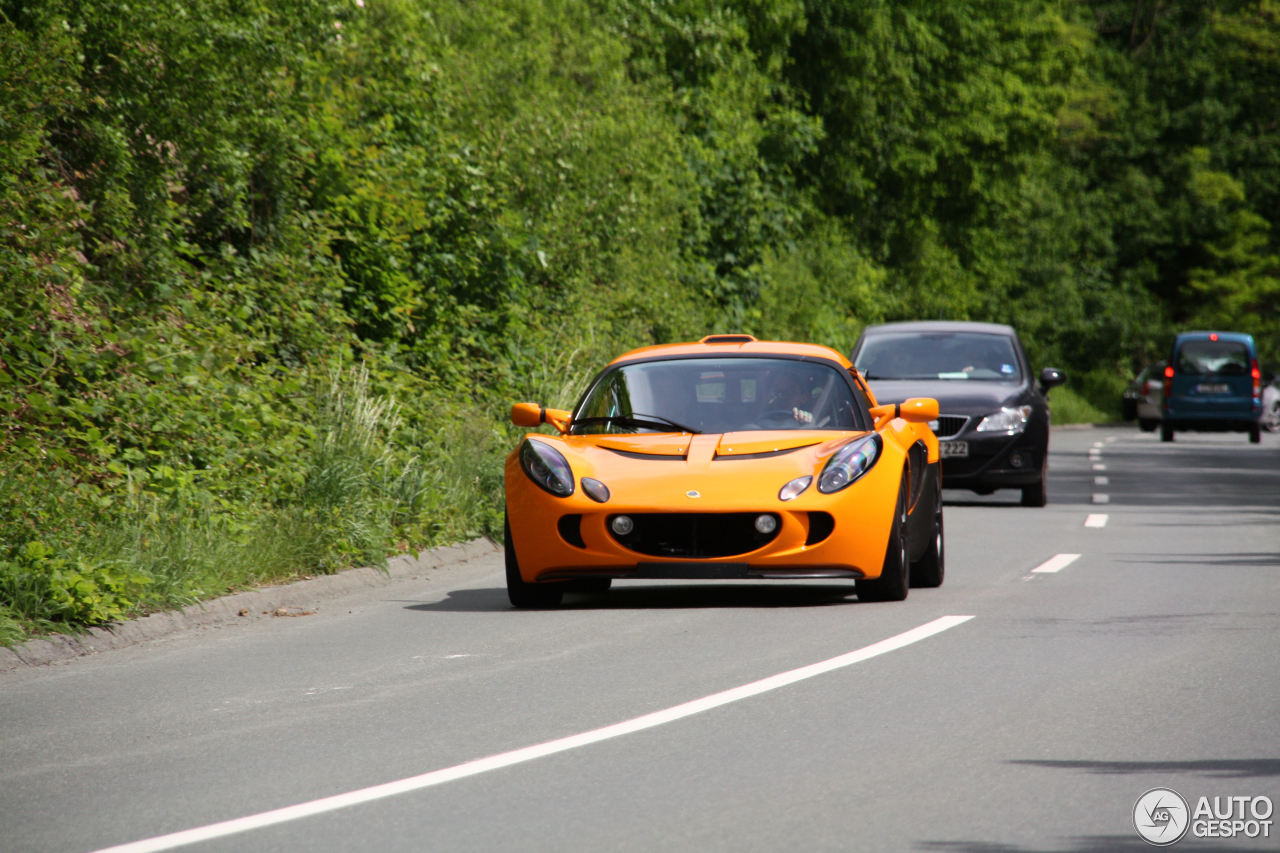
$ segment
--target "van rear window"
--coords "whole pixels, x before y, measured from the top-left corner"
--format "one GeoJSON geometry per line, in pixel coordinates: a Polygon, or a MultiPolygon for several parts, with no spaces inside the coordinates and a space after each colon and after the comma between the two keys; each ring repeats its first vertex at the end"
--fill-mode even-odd
{"type": "Polygon", "coordinates": [[[1184,342],[1179,350],[1176,368],[1178,372],[1205,375],[1245,375],[1249,373],[1250,365],[1249,350],[1244,344],[1232,341],[1219,341],[1204,340],[1184,342]]]}

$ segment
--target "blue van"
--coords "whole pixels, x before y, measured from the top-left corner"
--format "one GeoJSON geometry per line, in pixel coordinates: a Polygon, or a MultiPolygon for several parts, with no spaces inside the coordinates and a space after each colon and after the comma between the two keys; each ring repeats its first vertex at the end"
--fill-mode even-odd
{"type": "Polygon", "coordinates": [[[1260,442],[1261,376],[1254,339],[1246,333],[1197,331],[1177,334],[1165,372],[1161,427],[1161,439],[1166,442],[1172,441],[1175,430],[1210,431],[1246,431],[1252,444],[1260,442]]]}

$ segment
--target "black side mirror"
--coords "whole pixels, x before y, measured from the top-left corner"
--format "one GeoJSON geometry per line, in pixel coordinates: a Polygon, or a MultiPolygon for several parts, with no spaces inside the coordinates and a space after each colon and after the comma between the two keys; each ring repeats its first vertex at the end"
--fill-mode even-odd
{"type": "Polygon", "coordinates": [[[1056,368],[1046,367],[1040,372],[1039,381],[1042,391],[1046,392],[1052,388],[1065,383],[1067,379],[1066,373],[1056,368]]]}

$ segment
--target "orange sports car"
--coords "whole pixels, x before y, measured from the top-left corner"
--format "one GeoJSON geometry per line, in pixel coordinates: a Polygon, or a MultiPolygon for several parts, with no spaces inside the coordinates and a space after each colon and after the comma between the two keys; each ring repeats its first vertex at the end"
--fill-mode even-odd
{"type": "Polygon", "coordinates": [[[531,429],[548,424],[555,433],[528,433],[505,461],[505,559],[509,599],[516,608],[558,605],[566,591],[605,591],[615,579],[853,579],[860,600],[903,600],[910,586],[939,586],[944,576],[943,519],[938,442],[928,423],[938,417],[937,401],[924,397],[881,407],[849,360],[835,350],[811,344],[759,341],[748,335],[716,335],[697,342],[646,347],[619,356],[595,377],[572,412],[522,402],[511,409],[512,422],[531,429]]]}

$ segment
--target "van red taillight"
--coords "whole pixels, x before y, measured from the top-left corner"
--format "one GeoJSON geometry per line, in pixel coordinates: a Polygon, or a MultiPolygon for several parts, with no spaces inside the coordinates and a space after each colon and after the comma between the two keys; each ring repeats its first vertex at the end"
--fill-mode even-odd
{"type": "Polygon", "coordinates": [[[1257,360],[1253,358],[1251,367],[1252,387],[1252,396],[1259,397],[1261,393],[1261,373],[1257,360]]]}
{"type": "Polygon", "coordinates": [[[1172,365],[1167,365],[1164,370],[1164,393],[1163,404],[1166,409],[1168,407],[1169,399],[1172,395],[1172,382],[1174,374],[1174,369],[1172,365]]]}

